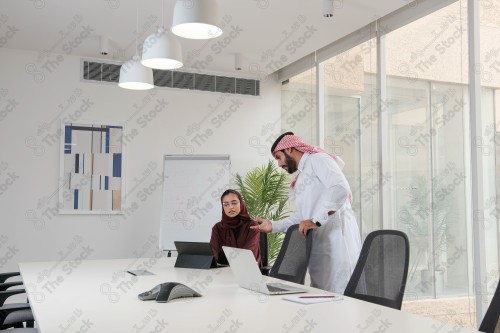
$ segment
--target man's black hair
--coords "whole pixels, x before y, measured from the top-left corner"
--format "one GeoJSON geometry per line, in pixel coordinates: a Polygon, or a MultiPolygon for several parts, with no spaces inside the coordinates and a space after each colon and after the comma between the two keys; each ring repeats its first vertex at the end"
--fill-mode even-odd
{"type": "Polygon", "coordinates": [[[294,133],[292,132],[287,132],[282,134],[275,140],[275,141],[272,146],[271,149],[271,153],[273,153],[276,147],[283,137],[287,135],[294,135],[294,133]]]}

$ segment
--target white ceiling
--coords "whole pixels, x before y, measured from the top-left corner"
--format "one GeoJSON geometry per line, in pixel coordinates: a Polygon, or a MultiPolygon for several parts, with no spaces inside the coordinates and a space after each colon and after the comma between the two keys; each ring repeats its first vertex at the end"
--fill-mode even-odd
{"type": "MultiPolygon", "coordinates": [[[[322,0],[219,0],[221,21],[225,24],[223,35],[213,40],[189,40],[180,38],[186,70],[207,73],[224,73],[245,77],[256,77],[273,72],[330,43],[407,4],[408,0],[335,0],[336,11],[332,18],[322,17],[323,5],[322,0]],[[234,69],[234,53],[242,53],[243,68],[240,72],[234,69]]],[[[88,58],[100,58],[118,62],[128,60],[135,51],[136,8],[139,4],[139,44],[162,23],[162,0],[144,0],[140,1],[120,0],[1,0],[0,5],[0,47],[50,52],[58,54],[68,54],[88,58]],[[108,56],[100,56],[99,35],[106,35],[110,41],[108,56]]],[[[174,0],[164,0],[164,26],[170,29],[174,0]]]]}

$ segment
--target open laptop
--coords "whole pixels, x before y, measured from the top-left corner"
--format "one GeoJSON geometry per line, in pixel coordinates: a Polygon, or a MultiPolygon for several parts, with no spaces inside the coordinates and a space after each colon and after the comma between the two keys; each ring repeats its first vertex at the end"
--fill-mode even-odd
{"type": "Polygon", "coordinates": [[[271,295],[299,293],[307,292],[307,290],[294,287],[281,283],[266,283],[265,281],[266,277],[262,275],[255,260],[253,253],[249,250],[223,246],[223,250],[227,258],[232,271],[240,287],[261,293],[271,295]]]}

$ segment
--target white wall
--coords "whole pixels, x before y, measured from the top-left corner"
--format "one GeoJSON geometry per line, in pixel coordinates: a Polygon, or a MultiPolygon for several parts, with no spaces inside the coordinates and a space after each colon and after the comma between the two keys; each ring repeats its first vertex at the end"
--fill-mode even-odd
{"type": "Polygon", "coordinates": [[[231,154],[232,172],[244,173],[253,167],[262,165],[270,158],[269,147],[280,130],[280,84],[271,77],[261,81],[261,96],[225,95],[184,90],[156,88],[148,92],[131,91],[109,84],[82,82],[80,78],[80,58],[54,55],[40,58],[38,53],[0,49],[0,210],[1,214],[0,245],[0,271],[17,270],[17,262],[34,261],[73,260],[83,257],[94,258],[127,258],[154,255],[157,248],[161,202],[161,187],[154,184],[161,175],[163,154],[187,154],[185,144],[191,145],[193,154],[231,154]],[[123,216],[81,215],[59,215],[57,211],[60,147],[58,132],[62,120],[71,116],[86,121],[123,124],[129,137],[124,158],[128,213],[123,216]],[[198,123],[198,133],[213,132],[206,140],[192,141],[194,134],[187,133],[189,127],[198,123]],[[145,117],[158,105],[158,99],[169,103],[148,122],[145,117]],[[226,112],[234,101],[240,105],[234,113],[226,112]],[[224,121],[212,120],[225,113],[231,115],[224,121]],[[81,112],[82,100],[91,105],[87,111],[81,112]],[[175,140],[182,136],[184,144],[175,140]],[[146,196],[146,189],[152,192],[146,196]]]}

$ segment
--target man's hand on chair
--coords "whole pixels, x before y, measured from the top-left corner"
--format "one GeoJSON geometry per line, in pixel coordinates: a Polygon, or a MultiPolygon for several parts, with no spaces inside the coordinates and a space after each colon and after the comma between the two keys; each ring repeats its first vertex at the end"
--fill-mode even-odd
{"type": "Polygon", "coordinates": [[[299,231],[302,235],[306,236],[308,231],[312,229],[316,229],[319,227],[310,219],[308,220],[304,220],[300,222],[299,227],[299,231]]]}

